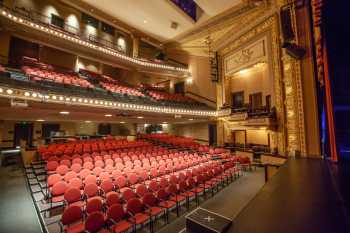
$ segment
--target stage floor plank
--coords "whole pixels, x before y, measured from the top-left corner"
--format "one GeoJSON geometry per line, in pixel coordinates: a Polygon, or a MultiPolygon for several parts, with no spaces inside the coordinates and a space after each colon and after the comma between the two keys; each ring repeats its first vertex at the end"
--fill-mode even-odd
{"type": "MultiPolygon", "coordinates": [[[[344,182],[345,178],[340,179],[336,176],[332,176],[330,166],[326,161],[313,159],[290,159],[280,170],[261,190],[258,194],[235,219],[233,226],[228,232],[233,233],[336,233],[343,233],[350,232],[349,224],[350,224],[349,212],[347,204],[350,197],[344,194],[349,193],[349,176],[347,176],[347,183],[344,182]]],[[[338,172],[341,176],[349,173],[349,168],[337,168],[348,172],[338,172]]]]}

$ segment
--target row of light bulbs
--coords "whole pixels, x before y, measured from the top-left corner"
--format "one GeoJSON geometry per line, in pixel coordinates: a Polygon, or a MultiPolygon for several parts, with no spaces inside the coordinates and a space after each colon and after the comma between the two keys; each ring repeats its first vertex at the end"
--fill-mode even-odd
{"type": "Polygon", "coordinates": [[[93,49],[98,50],[105,53],[128,61],[133,63],[147,67],[157,68],[184,72],[190,72],[188,68],[175,67],[173,66],[154,63],[142,61],[143,60],[133,58],[120,53],[113,49],[107,49],[103,47],[97,46],[91,43],[77,38],[73,36],[67,35],[61,32],[46,27],[29,21],[13,15],[9,13],[4,10],[2,10],[1,14],[11,20],[31,27],[64,39],[71,41],[76,43],[93,49]]]}
{"type": "Polygon", "coordinates": [[[110,107],[120,109],[135,111],[157,112],[175,114],[183,114],[205,116],[217,116],[217,111],[214,110],[210,111],[193,110],[181,109],[170,108],[158,107],[144,105],[130,104],[111,101],[92,99],[83,98],[50,94],[42,94],[38,92],[29,91],[21,92],[16,92],[10,88],[8,89],[0,88],[0,94],[18,98],[30,99],[63,103],[94,106],[102,107],[110,107]]]}

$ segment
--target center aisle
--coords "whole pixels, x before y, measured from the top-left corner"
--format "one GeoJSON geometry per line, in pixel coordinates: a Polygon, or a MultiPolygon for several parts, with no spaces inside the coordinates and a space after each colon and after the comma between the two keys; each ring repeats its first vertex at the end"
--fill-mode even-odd
{"type": "MultiPolygon", "coordinates": [[[[234,219],[243,208],[250,202],[263,186],[265,182],[264,177],[264,169],[259,168],[255,171],[249,172],[245,172],[244,175],[229,185],[227,186],[213,197],[202,203],[199,207],[212,211],[229,218],[234,219]]],[[[168,225],[167,225],[158,231],[160,233],[177,233],[181,231],[185,228],[185,216],[190,212],[186,212],[184,215],[174,220],[168,225]]]]}

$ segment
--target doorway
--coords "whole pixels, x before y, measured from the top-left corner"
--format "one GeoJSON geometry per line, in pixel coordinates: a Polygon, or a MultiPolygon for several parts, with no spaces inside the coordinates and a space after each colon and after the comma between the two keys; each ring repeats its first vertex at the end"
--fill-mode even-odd
{"type": "Polygon", "coordinates": [[[15,124],[14,141],[14,145],[12,146],[16,147],[20,146],[20,141],[25,139],[27,146],[32,146],[33,125],[33,123],[27,123],[23,122],[25,123],[17,123],[15,124]]]}
{"type": "Polygon", "coordinates": [[[217,143],[217,129],[216,124],[210,124],[208,125],[209,137],[209,144],[210,146],[218,144],[217,143]]]}

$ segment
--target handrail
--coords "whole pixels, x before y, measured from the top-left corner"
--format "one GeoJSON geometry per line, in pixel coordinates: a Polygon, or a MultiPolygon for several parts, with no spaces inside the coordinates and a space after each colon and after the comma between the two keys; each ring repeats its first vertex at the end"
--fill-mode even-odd
{"type": "Polygon", "coordinates": [[[212,100],[198,94],[194,93],[190,91],[186,91],[185,94],[189,94],[205,100],[214,104],[216,104],[216,102],[212,100]]]}

